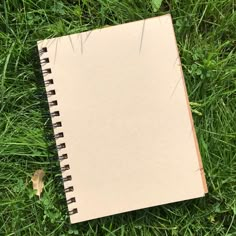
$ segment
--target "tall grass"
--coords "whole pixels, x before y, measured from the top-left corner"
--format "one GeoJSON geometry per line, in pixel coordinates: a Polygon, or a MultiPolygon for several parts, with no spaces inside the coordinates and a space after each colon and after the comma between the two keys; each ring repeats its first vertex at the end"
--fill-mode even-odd
{"type": "Polygon", "coordinates": [[[234,0],[167,0],[163,1],[160,9],[155,12],[151,0],[144,1],[140,0],[131,1],[113,0],[60,0],[56,1],[48,0],[3,0],[0,4],[0,186],[0,235],[101,235],[207,235],[236,235],[236,229],[236,78],[236,16],[235,12],[236,4],[234,0]],[[37,73],[37,67],[34,62],[38,58],[35,49],[37,40],[79,32],[105,26],[118,24],[168,13],[172,13],[179,48],[200,147],[209,189],[209,193],[205,198],[151,208],[104,218],[70,226],[69,222],[58,164],[55,158],[55,151],[50,151],[49,147],[52,143],[44,129],[50,122],[47,117],[47,109],[43,105],[46,101],[40,93],[44,90],[40,85],[41,78],[37,73]],[[44,195],[40,200],[33,193],[30,180],[34,171],[42,167],[46,172],[44,195]]]}

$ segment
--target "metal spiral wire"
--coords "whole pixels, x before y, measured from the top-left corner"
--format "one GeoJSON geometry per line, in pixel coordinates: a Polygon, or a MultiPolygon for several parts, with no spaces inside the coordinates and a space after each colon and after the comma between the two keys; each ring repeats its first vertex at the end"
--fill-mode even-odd
{"type": "MultiPolygon", "coordinates": [[[[52,69],[50,68],[44,68],[46,69],[42,69],[42,72],[43,76],[47,76],[48,74],[52,74],[52,69]]],[[[47,57],[40,59],[40,61],[41,65],[45,67],[47,63],[51,62],[50,61],[48,57],[47,57]]],[[[59,139],[64,137],[64,133],[63,132],[59,132],[54,134],[54,139],[59,139]]],[[[69,164],[66,164],[60,168],[63,173],[71,169],[69,164]]],[[[56,95],[56,91],[53,89],[46,91],[47,96],[50,97],[54,95],[56,95]]],[[[57,127],[62,127],[62,123],[61,121],[57,121],[52,124],[54,129],[59,128],[57,127]]],[[[67,153],[64,153],[59,156],[59,161],[63,161],[67,159],[68,159],[68,157],[67,153]]],[[[56,146],[58,150],[62,151],[65,147],[66,149],[66,144],[63,142],[56,146]]],[[[53,79],[46,79],[48,80],[44,80],[45,84],[45,86],[49,86],[53,84],[55,84],[54,83],[53,79]]],[[[45,53],[49,52],[47,51],[49,50],[45,47],[44,47],[39,50],[39,53],[40,57],[45,53]]],[[[56,117],[60,117],[60,112],[58,111],[54,111],[50,113],[52,118],[56,117]]],[[[58,101],[57,100],[53,100],[49,102],[49,107],[57,106],[58,105],[58,101]]],[[[63,182],[67,182],[72,180],[72,175],[68,175],[63,178],[63,182]]],[[[76,202],[76,198],[74,197],[70,197],[72,198],[67,199],[67,204],[75,203],[76,202]]],[[[65,188],[65,193],[73,192],[74,190],[73,186],[68,186],[70,187],[65,188]]],[[[78,210],[79,209],[75,208],[69,211],[69,215],[72,215],[78,213],[78,210]]]]}

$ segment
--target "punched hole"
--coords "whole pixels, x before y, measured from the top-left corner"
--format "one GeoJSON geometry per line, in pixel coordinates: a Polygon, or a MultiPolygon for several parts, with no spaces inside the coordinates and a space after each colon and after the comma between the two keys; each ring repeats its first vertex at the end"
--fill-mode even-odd
{"type": "Polygon", "coordinates": [[[52,118],[53,117],[58,116],[60,116],[60,115],[59,111],[55,111],[51,113],[52,118]]]}
{"type": "Polygon", "coordinates": [[[64,178],[63,179],[64,183],[66,181],[71,181],[72,180],[72,176],[70,175],[68,176],[67,176],[64,178]]]}
{"type": "Polygon", "coordinates": [[[58,138],[60,138],[64,137],[64,133],[62,132],[58,133],[55,135],[56,140],[58,138]]]}
{"type": "Polygon", "coordinates": [[[67,204],[73,203],[77,201],[76,200],[74,196],[73,198],[71,198],[67,200],[67,204]]]}
{"type": "Polygon", "coordinates": [[[54,84],[54,83],[53,79],[48,79],[50,80],[46,80],[45,83],[47,85],[54,84]]]}
{"type": "Polygon", "coordinates": [[[57,146],[58,149],[62,149],[66,147],[65,143],[62,143],[58,145],[57,146]]]}
{"type": "Polygon", "coordinates": [[[51,69],[49,68],[44,70],[47,72],[45,73],[52,73],[51,69]]]}
{"type": "Polygon", "coordinates": [[[70,168],[70,166],[68,165],[66,165],[62,167],[61,170],[64,171],[71,169],[70,168]]]}
{"type": "Polygon", "coordinates": [[[66,193],[71,192],[74,190],[73,186],[69,186],[71,187],[65,188],[65,191],[66,193]]]}
{"type": "Polygon", "coordinates": [[[74,209],[70,211],[69,210],[69,215],[72,215],[78,213],[78,210],[76,208],[74,209]]]}
{"type": "Polygon", "coordinates": [[[51,106],[55,106],[58,105],[58,102],[56,100],[49,102],[50,107],[51,106]]]}
{"type": "Polygon", "coordinates": [[[62,125],[62,123],[61,122],[57,122],[53,124],[54,129],[55,128],[63,126],[62,125]]]}
{"type": "Polygon", "coordinates": [[[48,96],[55,95],[56,94],[55,90],[49,90],[47,93],[48,96]]]}
{"type": "Polygon", "coordinates": [[[67,159],[68,159],[68,158],[67,154],[62,154],[64,155],[59,156],[59,160],[61,161],[67,159]]]}

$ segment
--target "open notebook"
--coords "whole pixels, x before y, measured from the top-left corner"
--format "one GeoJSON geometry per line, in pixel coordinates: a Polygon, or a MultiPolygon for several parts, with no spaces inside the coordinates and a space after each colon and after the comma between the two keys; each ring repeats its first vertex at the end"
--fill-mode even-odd
{"type": "Polygon", "coordinates": [[[172,22],[170,14],[148,19],[61,37],[43,40],[38,42],[38,47],[56,141],[61,166],[71,223],[81,222],[92,219],[143,208],[205,196],[207,189],[202,164],[187,95],[172,22]]]}

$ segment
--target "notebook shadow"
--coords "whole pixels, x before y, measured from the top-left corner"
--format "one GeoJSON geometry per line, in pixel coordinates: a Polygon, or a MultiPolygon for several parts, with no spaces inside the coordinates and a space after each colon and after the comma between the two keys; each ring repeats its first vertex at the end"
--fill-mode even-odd
{"type": "Polygon", "coordinates": [[[196,214],[199,210],[198,206],[206,207],[206,203],[205,199],[193,199],[191,200],[171,203],[164,205],[156,206],[132,211],[114,215],[92,220],[85,222],[78,223],[74,225],[69,226],[69,229],[74,229],[78,230],[81,235],[89,232],[93,235],[143,235],[143,232],[149,232],[148,235],[160,235],[156,233],[160,230],[165,230],[171,232],[172,228],[172,220],[175,220],[177,216],[180,220],[187,216],[191,218],[192,215],[196,214]],[[163,228],[164,224],[168,227],[163,228]]]}

